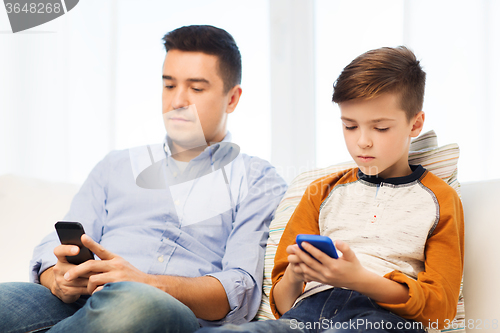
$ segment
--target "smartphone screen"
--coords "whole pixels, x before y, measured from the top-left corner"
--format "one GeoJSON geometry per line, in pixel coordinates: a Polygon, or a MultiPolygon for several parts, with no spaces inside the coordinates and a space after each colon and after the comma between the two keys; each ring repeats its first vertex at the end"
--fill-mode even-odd
{"type": "Polygon", "coordinates": [[[56,230],[62,245],[75,245],[79,247],[80,251],[77,255],[73,256],[66,256],[68,262],[73,264],[78,265],[86,261],[94,258],[94,254],[87,248],[83,245],[81,241],[81,237],[84,233],[83,226],[78,222],[74,222],[60,221],[55,224],[56,230]]]}

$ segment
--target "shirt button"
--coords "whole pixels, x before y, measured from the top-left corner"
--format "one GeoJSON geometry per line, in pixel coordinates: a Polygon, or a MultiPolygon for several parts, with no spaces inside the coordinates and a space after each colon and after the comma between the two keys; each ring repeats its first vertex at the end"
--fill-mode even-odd
{"type": "Polygon", "coordinates": [[[161,264],[164,260],[164,259],[163,255],[162,255],[158,257],[158,260],[161,264]]]}
{"type": "Polygon", "coordinates": [[[175,202],[175,206],[176,204],[177,206],[181,203],[180,202],[179,200],[175,200],[174,204],[175,202]]]}
{"type": "Polygon", "coordinates": [[[177,177],[178,173],[176,172],[174,172],[173,175],[175,177],[177,177]]]}

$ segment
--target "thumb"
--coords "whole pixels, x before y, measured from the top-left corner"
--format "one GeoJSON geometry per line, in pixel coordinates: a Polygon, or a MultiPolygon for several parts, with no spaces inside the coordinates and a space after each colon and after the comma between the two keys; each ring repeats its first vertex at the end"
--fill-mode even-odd
{"type": "Polygon", "coordinates": [[[343,258],[348,261],[351,261],[355,259],[356,257],[354,251],[350,248],[348,244],[340,240],[336,240],[335,243],[336,248],[341,252],[342,252],[343,258]]]}

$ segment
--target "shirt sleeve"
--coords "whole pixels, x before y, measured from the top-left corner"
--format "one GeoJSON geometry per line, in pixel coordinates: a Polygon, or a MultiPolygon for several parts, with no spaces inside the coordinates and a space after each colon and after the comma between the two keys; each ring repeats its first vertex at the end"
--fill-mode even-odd
{"type": "Polygon", "coordinates": [[[462,204],[456,192],[443,182],[440,186],[428,186],[434,190],[438,203],[440,216],[438,224],[428,239],[425,248],[425,270],[419,273],[416,280],[396,271],[388,273],[385,277],[400,283],[405,284],[409,287],[409,300],[403,304],[394,304],[378,303],[383,307],[403,317],[421,322],[425,325],[438,325],[439,329],[443,329],[455,318],[463,269],[464,257],[464,220],[462,204]]]}
{"type": "MultiPolygon", "coordinates": [[[[86,233],[99,243],[101,237],[103,221],[106,215],[105,202],[106,204],[107,182],[107,168],[109,155],[96,165],[72,201],[69,211],[62,220],[67,221],[80,222],[83,226],[86,233]]],[[[36,283],[40,283],[39,276],[47,269],[55,265],[57,261],[57,259],[53,252],[60,243],[57,233],[53,231],[42,240],[40,244],[35,247],[32,258],[30,262],[30,281],[36,283]]]]}
{"type": "Polygon", "coordinates": [[[252,320],[256,314],[261,302],[263,274],[263,259],[269,231],[269,224],[279,203],[287,188],[285,181],[281,178],[270,164],[253,156],[245,167],[248,181],[248,191],[243,199],[236,206],[233,221],[233,227],[226,244],[225,253],[222,262],[222,271],[208,274],[218,279],[225,289],[230,307],[230,311],[225,318],[219,321],[202,321],[204,326],[212,326],[227,323],[239,324],[252,320]]]}

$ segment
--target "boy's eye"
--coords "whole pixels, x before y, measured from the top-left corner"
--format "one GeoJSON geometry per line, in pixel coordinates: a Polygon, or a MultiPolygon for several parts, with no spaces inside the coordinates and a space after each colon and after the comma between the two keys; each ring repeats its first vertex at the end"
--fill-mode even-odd
{"type": "Polygon", "coordinates": [[[169,90],[174,88],[174,86],[172,85],[166,85],[164,86],[166,89],[170,89],[169,90]]]}
{"type": "Polygon", "coordinates": [[[345,126],[345,129],[348,130],[353,130],[357,128],[357,126],[345,126]]]}
{"type": "Polygon", "coordinates": [[[202,92],[203,90],[204,89],[198,88],[193,87],[192,89],[196,92],[202,92]]]}
{"type": "Polygon", "coordinates": [[[388,130],[390,128],[376,128],[376,130],[380,132],[384,132],[388,130]]]}

